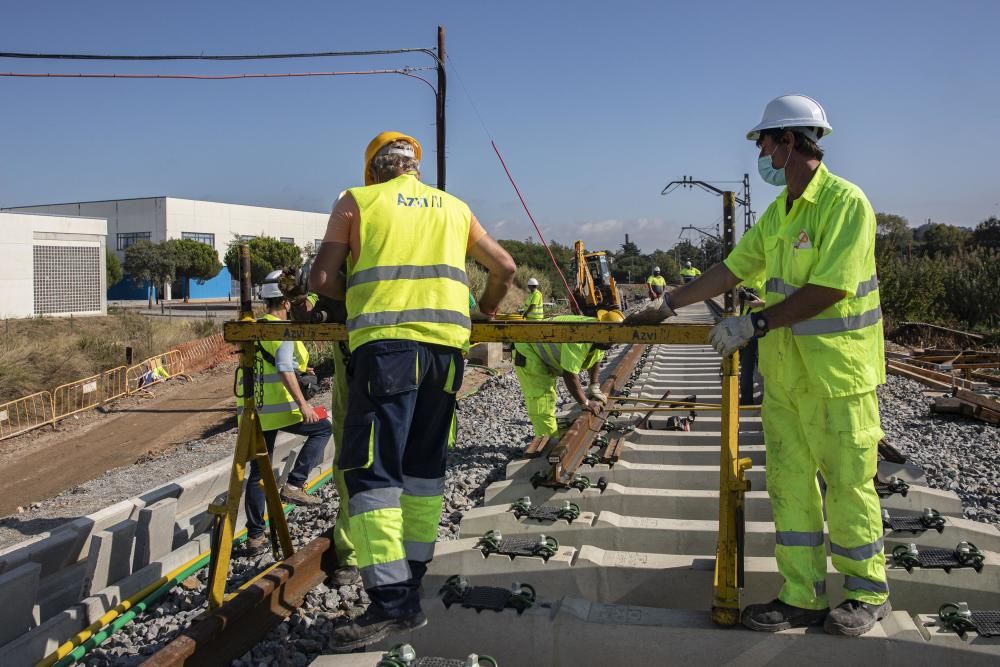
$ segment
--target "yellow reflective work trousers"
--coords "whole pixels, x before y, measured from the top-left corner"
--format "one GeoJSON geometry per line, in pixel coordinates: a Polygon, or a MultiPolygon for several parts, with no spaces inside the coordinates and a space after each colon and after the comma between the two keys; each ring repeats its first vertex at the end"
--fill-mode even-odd
{"type": "Polygon", "coordinates": [[[557,435],[558,427],[555,413],[557,400],[556,383],[557,379],[551,376],[527,372],[524,368],[515,366],[515,372],[523,393],[527,412],[536,436],[557,435]]]}
{"type": "Polygon", "coordinates": [[[333,356],[334,370],[332,400],[332,414],[335,448],[333,475],[340,505],[334,529],[334,545],[339,567],[357,566],[357,558],[350,532],[350,521],[347,490],[343,472],[336,464],[339,460],[339,455],[343,445],[344,421],[347,410],[348,391],[347,364],[349,355],[346,342],[334,342],[333,356]]]}
{"type": "Polygon", "coordinates": [[[762,414],[766,445],[766,482],[774,513],[777,566],[785,581],[778,598],[787,604],[806,609],[828,608],[826,589],[827,562],[824,535],[823,500],[816,472],[821,475],[825,486],[825,504],[833,566],[844,576],[844,597],[878,605],[888,597],[880,504],[873,482],[877,464],[877,444],[882,437],[875,391],[843,397],[826,397],[801,389],[790,390],[775,382],[766,382],[762,414]]]}

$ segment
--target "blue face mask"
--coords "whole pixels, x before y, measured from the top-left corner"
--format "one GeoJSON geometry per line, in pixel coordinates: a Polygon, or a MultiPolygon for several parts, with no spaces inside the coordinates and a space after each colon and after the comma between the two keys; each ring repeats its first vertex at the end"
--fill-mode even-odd
{"type": "Polygon", "coordinates": [[[782,186],[786,185],[785,168],[777,169],[774,167],[772,158],[776,148],[771,155],[766,155],[758,157],[758,170],[761,177],[765,182],[775,186],[782,186]]]}

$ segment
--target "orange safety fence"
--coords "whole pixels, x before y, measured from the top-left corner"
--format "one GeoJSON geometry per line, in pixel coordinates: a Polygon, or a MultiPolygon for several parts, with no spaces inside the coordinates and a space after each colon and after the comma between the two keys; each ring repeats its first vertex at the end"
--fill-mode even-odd
{"type": "Polygon", "coordinates": [[[51,393],[47,391],[42,391],[0,405],[0,439],[7,438],[44,425],[53,423],[53,401],[51,393]]]}
{"type": "Polygon", "coordinates": [[[181,355],[186,372],[195,372],[210,368],[233,358],[238,352],[238,348],[224,340],[224,336],[221,332],[204,338],[180,344],[172,349],[178,351],[181,355]]]}
{"type": "Polygon", "coordinates": [[[184,365],[180,353],[176,350],[170,350],[166,352],[149,358],[140,363],[128,368],[126,373],[127,393],[132,393],[139,390],[165,381],[171,377],[184,373],[184,365]]]}
{"type": "Polygon", "coordinates": [[[59,386],[52,393],[53,420],[57,421],[67,416],[96,407],[106,401],[122,396],[127,393],[126,376],[126,366],[121,366],[96,375],[59,386]]]}

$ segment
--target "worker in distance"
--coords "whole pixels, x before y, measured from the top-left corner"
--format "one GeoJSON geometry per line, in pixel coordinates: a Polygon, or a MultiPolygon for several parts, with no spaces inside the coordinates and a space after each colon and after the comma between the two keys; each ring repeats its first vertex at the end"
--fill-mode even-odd
{"type": "Polygon", "coordinates": [[[354,553],[371,603],[363,616],[334,628],[332,640],[338,650],[351,650],[372,644],[393,633],[421,627],[427,622],[420,605],[419,587],[433,555],[443,503],[447,447],[455,426],[456,395],[463,381],[463,354],[468,350],[471,327],[466,259],[469,255],[488,270],[487,285],[478,302],[480,312],[492,318],[514,279],[515,261],[485,232],[463,200],[420,182],[421,144],[413,137],[397,132],[382,132],[369,143],[364,156],[364,187],[350,188],[336,203],[310,275],[310,290],[335,298],[341,290],[337,271],[346,263],[346,323],[349,351],[347,412],[344,422],[344,440],[336,463],[344,475],[354,553]]]}
{"type": "Polygon", "coordinates": [[[833,131],[823,108],[812,97],[786,94],[767,103],[762,120],[745,135],[759,147],[758,168],[763,180],[783,190],[724,261],[650,306],[634,322],[672,316],[675,309],[716,296],[741,284],[763,283],[765,307],[724,319],[711,330],[710,342],[722,356],[731,355],[755,338],[759,340],[759,366],[765,382],[762,415],[766,446],[767,489],[773,509],[776,532],[776,561],[785,582],[775,600],[743,609],[742,624],[756,631],[776,631],[798,626],[822,625],[829,634],[862,636],[890,612],[879,498],[872,482],[876,472],[878,441],[883,437],[875,388],[885,382],[883,327],[874,254],[876,223],[872,207],[860,188],[827,170],[819,142],[833,131]],[[833,567],[843,575],[843,603],[830,611],[827,587],[827,555],[824,532],[824,500],[817,479],[817,471],[825,482],[825,510],[833,567]]]}

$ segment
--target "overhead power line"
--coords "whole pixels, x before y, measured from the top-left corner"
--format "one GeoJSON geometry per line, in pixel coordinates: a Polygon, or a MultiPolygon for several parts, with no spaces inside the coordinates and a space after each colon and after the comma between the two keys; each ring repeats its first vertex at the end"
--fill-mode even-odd
{"type": "Polygon", "coordinates": [[[42,53],[0,52],[0,58],[66,60],[143,61],[193,60],[224,61],[313,58],[400,54],[418,52],[429,54],[437,60],[438,56],[433,49],[423,48],[405,48],[378,50],[310,52],[298,53],[240,54],[207,55],[203,54],[173,55],[136,55],[90,54],[42,53]]]}

